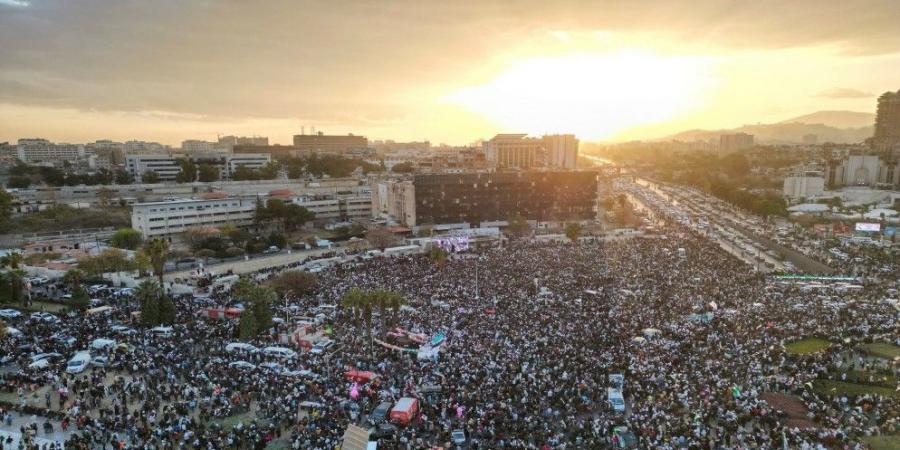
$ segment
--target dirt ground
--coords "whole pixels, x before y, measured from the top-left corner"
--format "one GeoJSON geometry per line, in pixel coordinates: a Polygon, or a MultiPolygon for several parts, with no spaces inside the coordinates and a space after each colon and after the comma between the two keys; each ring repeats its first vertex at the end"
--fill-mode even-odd
{"type": "Polygon", "coordinates": [[[766,401],[772,407],[788,415],[785,424],[790,427],[805,428],[815,428],[816,424],[807,417],[808,410],[801,401],[792,396],[774,393],[764,393],[759,396],[766,401]]]}

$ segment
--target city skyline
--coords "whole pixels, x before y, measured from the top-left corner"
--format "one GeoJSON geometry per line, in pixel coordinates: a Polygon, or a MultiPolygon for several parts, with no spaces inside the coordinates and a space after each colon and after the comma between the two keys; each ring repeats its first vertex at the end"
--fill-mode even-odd
{"type": "Polygon", "coordinates": [[[172,145],[187,139],[214,140],[216,134],[271,136],[272,143],[289,144],[305,125],[334,135],[352,133],[378,139],[465,144],[500,133],[572,133],[587,141],[655,138],[693,128],[730,128],[749,123],[773,122],[820,110],[874,111],[875,97],[896,88],[892,75],[900,65],[900,41],[890,20],[900,14],[900,5],[889,1],[798,2],[773,8],[771,2],[733,4],[705,1],[687,11],[674,2],[659,1],[639,6],[614,1],[592,6],[583,3],[423,2],[352,2],[352,7],[272,1],[248,6],[237,2],[71,2],[4,0],[0,6],[0,83],[0,141],[39,136],[58,142],[85,142],[100,138],[157,141],[172,145]]]}

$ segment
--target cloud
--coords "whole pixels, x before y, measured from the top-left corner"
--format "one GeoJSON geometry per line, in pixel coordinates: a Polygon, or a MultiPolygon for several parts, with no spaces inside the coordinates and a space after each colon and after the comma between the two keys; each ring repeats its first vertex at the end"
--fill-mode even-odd
{"type": "Polygon", "coordinates": [[[0,0],[0,6],[7,6],[25,8],[30,6],[30,2],[26,0],[0,0]]]}
{"type": "Polygon", "coordinates": [[[844,99],[867,98],[872,97],[874,94],[856,89],[850,88],[835,88],[822,91],[815,95],[818,97],[836,99],[844,99]]]}

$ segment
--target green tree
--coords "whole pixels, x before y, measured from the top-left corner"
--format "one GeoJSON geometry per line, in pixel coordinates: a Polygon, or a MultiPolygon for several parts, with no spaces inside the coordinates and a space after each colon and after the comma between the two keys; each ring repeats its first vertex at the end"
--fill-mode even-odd
{"type": "Polygon", "coordinates": [[[72,292],[71,305],[74,308],[80,311],[86,310],[90,305],[90,299],[87,292],[84,287],[79,284],[74,287],[72,292]]]}
{"type": "Polygon", "coordinates": [[[114,180],[115,178],[115,184],[124,185],[130,185],[133,181],[132,176],[126,171],[122,169],[115,170],[114,180]]]}
{"type": "Polygon", "coordinates": [[[0,223],[4,223],[10,219],[11,215],[13,199],[12,195],[7,192],[6,190],[0,189],[0,223]]]}
{"type": "Polygon", "coordinates": [[[391,172],[398,173],[411,173],[415,171],[415,167],[413,163],[409,161],[396,164],[391,168],[391,172]]]}
{"type": "Polygon", "coordinates": [[[565,233],[567,237],[570,241],[575,242],[578,240],[582,233],[582,228],[581,224],[577,223],[568,223],[565,228],[565,233]]]}
{"type": "Polygon", "coordinates": [[[154,184],[160,182],[160,178],[158,174],[153,171],[149,170],[142,173],[141,179],[142,183],[154,184]]]}
{"type": "Polygon", "coordinates": [[[292,203],[285,206],[282,212],[283,217],[282,218],[284,226],[286,231],[290,232],[298,229],[308,222],[314,220],[315,215],[306,208],[292,203]]]}
{"type": "Polygon", "coordinates": [[[105,187],[98,190],[96,194],[96,198],[98,206],[102,208],[109,208],[114,202],[115,197],[117,194],[117,192],[111,189],[105,187]]]}
{"type": "Polygon", "coordinates": [[[254,314],[245,311],[241,315],[239,323],[239,335],[240,339],[245,340],[254,339],[257,335],[257,326],[254,314]]]}
{"type": "Polygon", "coordinates": [[[175,181],[181,183],[188,183],[196,181],[197,175],[197,166],[189,159],[185,157],[176,158],[176,162],[180,167],[180,172],[176,174],[175,181]]]}
{"type": "Polygon", "coordinates": [[[432,245],[430,253],[430,257],[433,263],[438,267],[442,269],[445,265],[448,258],[448,252],[436,245],[432,245]]]}
{"type": "Polygon", "coordinates": [[[507,231],[514,237],[520,238],[528,235],[531,231],[531,227],[525,219],[521,214],[516,214],[509,222],[507,227],[507,231]]]}
{"type": "Polygon", "coordinates": [[[165,264],[170,252],[169,244],[166,240],[156,237],[145,242],[141,250],[146,256],[153,270],[154,274],[158,279],[160,286],[164,286],[163,277],[165,264]]]}
{"type": "Polygon", "coordinates": [[[198,173],[198,181],[203,182],[214,182],[219,180],[219,170],[214,166],[210,164],[204,163],[199,166],[198,173]]]}
{"type": "Polygon", "coordinates": [[[161,286],[154,280],[148,279],[141,282],[134,290],[134,296],[140,302],[141,322],[143,326],[150,327],[157,326],[160,322],[160,315],[161,311],[160,304],[160,300],[163,296],[161,286]]]}
{"type": "Polygon", "coordinates": [[[24,258],[22,254],[17,252],[13,252],[7,254],[0,258],[0,266],[5,267],[12,269],[18,269],[23,262],[24,258]]]}
{"type": "Polygon", "coordinates": [[[63,277],[63,282],[69,286],[80,286],[85,277],[84,272],[76,268],[67,270],[63,277]]]}
{"type": "Polygon", "coordinates": [[[131,228],[123,228],[116,231],[111,237],[110,242],[113,247],[130,250],[135,250],[140,247],[143,242],[142,234],[138,231],[131,228]]]}
{"type": "Polygon", "coordinates": [[[163,295],[158,299],[159,324],[168,325],[174,324],[176,320],[176,306],[173,300],[167,295],[163,295]]]}
{"type": "Polygon", "coordinates": [[[298,296],[309,294],[315,291],[317,284],[317,278],[314,273],[298,270],[292,270],[283,272],[270,279],[268,283],[275,291],[282,295],[291,294],[298,296]]]}
{"type": "Polygon", "coordinates": [[[13,175],[9,177],[7,183],[7,187],[15,189],[24,189],[28,188],[31,184],[31,179],[26,176],[13,175]]]}
{"type": "MultiPolygon", "coordinates": [[[[231,287],[232,297],[244,303],[245,309],[241,316],[253,316],[253,322],[255,326],[255,331],[254,336],[266,330],[270,329],[273,325],[273,316],[271,304],[274,302],[277,296],[273,290],[253,283],[246,278],[242,278],[231,287]]],[[[243,335],[244,330],[240,331],[243,335]]]]}
{"type": "Polygon", "coordinates": [[[381,250],[394,245],[397,243],[398,239],[394,234],[384,227],[376,227],[367,231],[365,235],[366,240],[370,243],[370,245],[381,250]]]}

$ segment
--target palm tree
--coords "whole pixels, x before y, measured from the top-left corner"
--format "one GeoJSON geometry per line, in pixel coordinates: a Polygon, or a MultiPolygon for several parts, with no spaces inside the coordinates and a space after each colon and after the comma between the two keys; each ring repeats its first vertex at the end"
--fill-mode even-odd
{"type": "Polygon", "coordinates": [[[159,322],[160,304],[160,300],[163,294],[159,284],[154,280],[147,279],[141,282],[134,290],[134,297],[139,300],[141,315],[141,320],[144,325],[149,326],[155,325],[159,322]]]}
{"type": "Polygon", "coordinates": [[[70,269],[64,274],[63,281],[66,285],[75,286],[80,285],[82,280],[84,279],[84,274],[81,270],[77,269],[70,269]]]}
{"type": "Polygon", "coordinates": [[[8,267],[11,269],[18,269],[23,262],[24,258],[19,252],[13,252],[15,253],[10,253],[0,258],[0,266],[4,267],[8,267]]]}
{"type": "Polygon", "coordinates": [[[8,275],[10,280],[11,290],[11,296],[13,301],[21,301],[25,307],[26,299],[23,294],[24,286],[25,273],[22,269],[17,268],[9,270],[8,275]]]}
{"type": "Polygon", "coordinates": [[[165,263],[170,251],[168,242],[161,238],[153,238],[145,243],[142,250],[148,259],[155,275],[158,279],[160,286],[164,286],[163,277],[165,263]]]}
{"type": "Polygon", "coordinates": [[[345,292],[341,300],[343,306],[350,309],[353,316],[354,320],[358,319],[364,303],[366,303],[364,299],[365,295],[361,289],[355,287],[345,292]]]}

